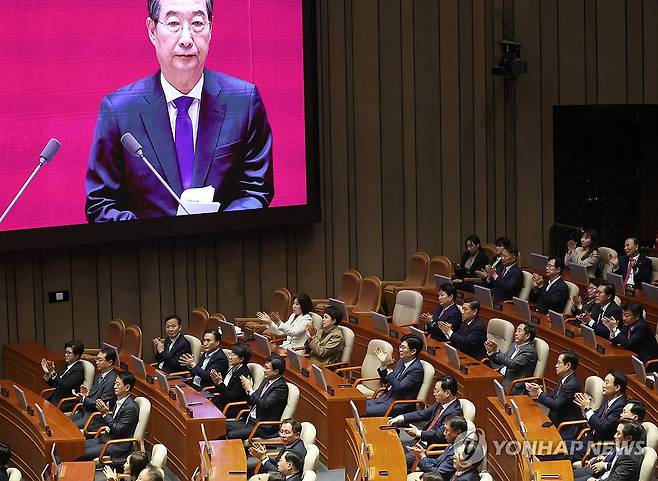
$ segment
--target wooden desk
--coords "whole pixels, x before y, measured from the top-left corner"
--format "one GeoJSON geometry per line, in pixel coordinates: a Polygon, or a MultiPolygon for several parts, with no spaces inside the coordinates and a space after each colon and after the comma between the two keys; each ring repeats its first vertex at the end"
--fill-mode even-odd
{"type": "MultiPolygon", "coordinates": [[[[312,361],[304,357],[300,364],[310,372],[309,378],[303,376],[287,363],[284,379],[289,382],[296,385],[300,391],[300,397],[295,416],[300,421],[309,421],[316,427],[317,433],[316,444],[320,451],[321,462],[331,469],[339,468],[344,466],[344,445],[345,439],[344,420],[353,416],[349,402],[353,401],[360,414],[364,414],[366,401],[364,394],[352,387],[340,387],[346,385],[346,380],[328,369],[323,369],[327,384],[334,388],[334,396],[329,395],[322,385],[318,384],[311,370],[312,361]]],[[[255,343],[248,342],[253,351],[252,362],[264,363],[265,355],[256,349],[255,343]]],[[[272,345],[273,352],[280,351],[276,346],[272,345]]]]}
{"type": "MultiPolygon", "coordinates": [[[[467,375],[448,362],[446,350],[442,347],[444,343],[435,341],[427,336],[428,346],[437,348],[436,355],[431,355],[424,350],[420,357],[434,366],[437,377],[443,375],[453,375],[458,382],[459,396],[468,399],[474,403],[477,407],[475,424],[482,427],[486,422],[485,414],[486,407],[483,401],[486,397],[494,395],[493,379],[502,380],[502,376],[497,371],[486,366],[474,359],[460,352],[460,362],[467,366],[468,370],[467,375]]],[[[384,339],[394,346],[394,355],[399,347],[401,337],[411,332],[408,328],[400,327],[388,323],[389,330],[398,332],[398,338],[393,338],[375,330],[371,318],[367,315],[358,315],[358,324],[345,324],[355,332],[355,343],[352,358],[352,365],[360,365],[366,354],[368,343],[373,339],[384,339]]],[[[426,400],[427,404],[433,404],[435,400],[430,389],[426,400]]]]}
{"type": "MultiPolygon", "coordinates": [[[[241,440],[221,440],[217,441],[210,441],[210,446],[212,453],[210,461],[210,466],[209,481],[246,481],[247,477],[247,467],[246,454],[241,440]]],[[[197,458],[199,461],[199,453],[204,442],[199,442],[197,446],[197,458]]]]}
{"type": "Polygon", "coordinates": [[[645,421],[650,421],[658,425],[658,394],[657,385],[650,389],[634,374],[628,375],[627,394],[628,398],[636,399],[642,402],[646,409],[646,414],[645,421]]]}
{"type": "MultiPolygon", "coordinates": [[[[59,479],[59,481],[94,481],[95,477],[95,463],[92,461],[87,461],[83,462],[63,462],[59,479]]],[[[35,481],[41,481],[41,478],[36,478],[35,481]]]]}
{"type": "Polygon", "coordinates": [[[34,392],[39,393],[43,390],[50,387],[43,380],[43,371],[40,364],[40,359],[45,358],[54,362],[59,370],[64,363],[64,355],[36,342],[22,342],[20,343],[9,343],[3,345],[3,358],[5,377],[9,379],[17,380],[34,392]]]}
{"type": "MultiPolygon", "coordinates": [[[[534,461],[530,467],[528,458],[520,452],[525,439],[516,425],[513,415],[508,415],[495,397],[488,397],[487,402],[487,421],[486,438],[488,450],[487,460],[488,469],[497,481],[531,481],[531,470],[536,470],[545,474],[561,474],[561,481],[569,481],[573,480],[572,464],[567,460],[559,461],[534,461]]],[[[542,423],[547,422],[548,418],[544,411],[527,396],[510,396],[506,400],[514,399],[519,408],[522,420],[528,429],[527,436],[533,455],[563,454],[565,450],[562,440],[555,426],[542,427],[542,423]]]]}
{"type": "Polygon", "coordinates": [[[344,446],[345,456],[345,481],[353,481],[358,467],[361,473],[356,479],[360,481],[402,481],[406,479],[406,466],[405,455],[399,438],[395,430],[380,430],[379,426],[386,424],[388,418],[362,418],[366,434],[367,441],[371,448],[370,457],[362,456],[362,440],[354,419],[346,419],[346,424],[344,425],[346,442],[344,446]],[[384,469],[389,474],[381,474],[384,469]],[[371,476],[365,477],[369,470],[371,476]]]}
{"type": "Polygon", "coordinates": [[[31,480],[38,480],[43,467],[50,462],[52,444],[56,443],[58,453],[64,461],[74,461],[84,453],[84,443],[85,439],[81,432],[65,414],[24,385],[12,380],[0,380],[0,385],[9,390],[9,397],[0,396],[0,440],[10,443],[13,452],[12,463],[22,472],[24,477],[31,480]],[[53,435],[49,437],[40,425],[36,411],[33,417],[29,415],[19,407],[13,387],[14,383],[23,390],[28,404],[32,406],[38,404],[42,409],[53,435]]]}

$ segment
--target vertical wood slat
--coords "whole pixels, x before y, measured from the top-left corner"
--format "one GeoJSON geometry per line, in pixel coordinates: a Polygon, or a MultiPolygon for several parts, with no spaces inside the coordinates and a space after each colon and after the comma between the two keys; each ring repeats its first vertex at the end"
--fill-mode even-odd
{"type": "Polygon", "coordinates": [[[34,305],[35,301],[34,297],[33,280],[33,257],[31,251],[22,251],[15,254],[15,269],[16,291],[21,294],[16,296],[17,329],[18,340],[30,340],[36,338],[35,314],[34,305]]]}
{"type": "Polygon", "coordinates": [[[92,347],[98,346],[99,339],[105,335],[99,332],[99,317],[97,297],[98,289],[98,277],[96,258],[96,249],[92,246],[81,246],[71,250],[71,292],[76,294],[71,296],[74,335],[87,346],[92,347]]]}
{"type": "Polygon", "coordinates": [[[598,88],[598,102],[604,104],[626,103],[627,99],[627,80],[626,15],[625,2],[617,0],[598,0],[596,4],[597,8],[597,52],[598,88]]]}

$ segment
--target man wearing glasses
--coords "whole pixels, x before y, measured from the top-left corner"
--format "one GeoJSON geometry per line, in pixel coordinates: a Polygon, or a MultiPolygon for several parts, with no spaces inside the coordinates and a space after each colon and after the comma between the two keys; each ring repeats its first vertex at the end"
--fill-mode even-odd
{"type": "Polygon", "coordinates": [[[569,288],[561,276],[564,265],[563,259],[552,257],[548,261],[546,267],[546,281],[542,276],[537,273],[533,274],[532,286],[532,290],[530,294],[530,302],[537,302],[537,311],[544,314],[551,310],[559,313],[563,312],[565,306],[569,298],[569,288]]]}
{"type": "Polygon", "coordinates": [[[204,68],[212,33],[213,0],[147,0],[149,14],[146,23],[149,39],[153,43],[161,71],[105,96],[101,104],[86,176],[86,214],[89,222],[118,221],[176,215],[178,204],[140,159],[122,147],[121,136],[131,132],[143,148],[144,155],[179,197],[187,189],[211,186],[215,189],[213,201],[220,203],[220,211],[266,208],[274,195],[272,165],[272,135],[264,105],[257,89],[253,84],[204,68]]]}

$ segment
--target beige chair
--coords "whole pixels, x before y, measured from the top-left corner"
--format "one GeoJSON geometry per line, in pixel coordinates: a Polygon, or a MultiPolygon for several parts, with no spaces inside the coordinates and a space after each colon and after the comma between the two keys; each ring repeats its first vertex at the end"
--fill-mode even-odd
{"type": "Polygon", "coordinates": [[[658,458],[656,450],[650,447],[643,447],[642,452],[643,458],[640,470],[638,481],[652,481],[654,472],[657,458],[658,458]]]}
{"type": "MultiPolygon", "coordinates": [[[[120,351],[122,346],[124,336],[125,326],[124,322],[120,319],[114,319],[109,322],[105,338],[103,342],[111,345],[117,348],[117,351],[120,351]]],[[[93,360],[100,350],[99,346],[94,348],[86,348],[84,351],[83,358],[89,360],[93,360]]]]}
{"type": "Polygon", "coordinates": [[[334,369],[340,367],[349,366],[354,346],[355,339],[355,335],[353,331],[348,327],[340,324],[339,328],[343,336],[344,342],[344,346],[340,361],[336,363],[324,365],[323,367],[330,369],[334,369]]]}
{"type": "Polygon", "coordinates": [[[80,359],[83,366],[84,376],[83,386],[90,390],[93,385],[95,377],[95,368],[94,364],[89,361],[80,359]]]}
{"type": "Polygon", "coordinates": [[[410,257],[407,275],[404,280],[396,281],[382,281],[384,300],[384,304],[389,314],[393,309],[394,305],[397,301],[396,296],[398,292],[403,289],[419,289],[423,287],[427,280],[428,269],[430,261],[429,255],[424,252],[416,252],[410,257]]]}
{"type": "Polygon", "coordinates": [[[21,481],[22,479],[22,475],[20,471],[16,468],[7,468],[8,480],[9,481],[21,481]]]}
{"type": "Polygon", "coordinates": [[[537,382],[543,385],[543,378],[548,361],[549,353],[549,347],[547,342],[540,338],[536,337],[534,343],[537,355],[537,361],[533,375],[533,376],[521,378],[514,380],[508,387],[507,393],[511,394],[514,387],[519,384],[527,382],[537,382]]]}
{"type": "Polygon", "coordinates": [[[202,348],[200,339],[193,335],[189,334],[184,334],[185,339],[187,339],[190,344],[191,348],[191,353],[194,358],[195,364],[198,363],[201,355],[201,350],[202,348]]]}
{"type": "Polygon", "coordinates": [[[309,315],[311,316],[312,322],[313,327],[318,331],[322,328],[322,324],[323,318],[318,313],[314,312],[310,312],[309,315]]]}
{"type": "MultiPolygon", "coordinates": [[[[345,303],[347,307],[351,307],[355,305],[358,299],[361,290],[362,276],[357,270],[348,270],[342,273],[340,293],[333,297],[345,303]]],[[[329,305],[329,298],[314,298],[312,301],[314,305],[314,310],[319,313],[323,313],[325,308],[329,305]]]]}
{"type": "Polygon", "coordinates": [[[142,358],[142,332],[140,327],[136,325],[130,325],[125,328],[122,346],[119,352],[120,357],[128,359],[132,355],[139,358],[142,358]]]}
{"type": "Polygon", "coordinates": [[[579,288],[575,283],[564,280],[569,290],[569,294],[567,302],[562,312],[567,315],[571,315],[571,310],[573,306],[573,298],[575,295],[579,295],[579,288]]]}
{"type": "Polygon", "coordinates": [[[364,278],[361,285],[361,291],[358,299],[353,311],[358,314],[367,314],[372,311],[377,312],[380,310],[381,304],[381,282],[379,278],[375,276],[369,276],[364,278]]]}
{"type": "Polygon", "coordinates": [[[318,447],[314,444],[305,445],[307,452],[304,461],[304,472],[310,471],[314,472],[317,470],[317,466],[319,457],[319,451],[318,447]]]}
{"type": "Polygon", "coordinates": [[[614,249],[607,247],[598,247],[599,259],[599,268],[604,275],[612,271],[612,266],[609,261],[610,253],[614,256],[618,255],[614,249]]]}
{"type": "Polygon", "coordinates": [[[652,422],[647,421],[642,423],[646,433],[646,445],[654,450],[658,448],[658,427],[652,422]]]}
{"type": "Polygon", "coordinates": [[[164,469],[167,463],[167,458],[168,452],[166,446],[162,444],[155,444],[152,449],[151,456],[151,463],[155,466],[160,469],[164,469]]]}
{"type": "Polygon", "coordinates": [[[317,430],[315,426],[310,422],[304,421],[300,423],[301,425],[301,430],[300,437],[306,446],[307,445],[315,444],[316,439],[317,435],[317,430]]]}
{"type": "Polygon", "coordinates": [[[652,264],[652,274],[651,281],[658,280],[658,257],[656,257],[646,256],[651,260],[652,264]]]}
{"type": "Polygon", "coordinates": [[[490,473],[486,472],[482,472],[478,475],[480,476],[480,481],[493,481],[493,479],[490,473]]]}
{"type": "Polygon", "coordinates": [[[386,341],[379,339],[373,339],[368,344],[367,351],[361,366],[341,368],[336,370],[336,374],[344,375],[350,382],[354,378],[353,373],[357,373],[358,377],[353,382],[353,386],[370,398],[381,385],[380,378],[377,369],[382,365],[375,353],[375,349],[379,348],[392,355],[393,351],[392,345],[386,341]]]}
{"type": "MultiPolygon", "coordinates": [[[[602,390],[604,383],[603,379],[597,376],[590,376],[585,380],[584,393],[592,397],[591,405],[591,409],[596,410],[600,406],[604,399],[602,390]]],[[[557,427],[558,432],[570,426],[579,425],[581,426],[581,430],[576,438],[580,439],[585,432],[589,430],[589,424],[587,420],[583,419],[581,420],[567,421],[560,423],[557,427]]],[[[573,464],[574,468],[582,467],[579,461],[573,464]]]]}
{"type": "Polygon", "coordinates": [[[247,365],[254,384],[253,385],[254,390],[258,389],[264,378],[264,371],[262,365],[255,363],[248,363],[247,365]]]}
{"type": "Polygon", "coordinates": [[[406,326],[418,324],[418,322],[423,306],[423,296],[419,292],[411,290],[401,290],[396,293],[395,307],[391,319],[393,324],[399,326],[406,326]]]}
{"type": "Polygon", "coordinates": [[[202,339],[208,322],[209,317],[209,313],[205,308],[201,307],[197,307],[192,310],[189,317],[187,332],[192,335],[198,337],[196,338],[202,339]]]}
{"type": "Polygon", "coordinates": [[[497,343],[498,349],[502,352],[506,352],[512,344],[514,336],[515,329],[513,324],[506,320],[498,318],[491,318],[487,324],[487,339],[493,340],[497,343]]]}
{"type": "Polygon", "coordinates": [[[530,293],[532,289],[532,275],[530,272],[523,270],[523,285],[518,297],[524,300],[529,300],[530,293]]]}
{"type": "MultiPolygon", "coordinates": [[[[269,306],[266,310],[267,313],[277,312],[282,320],[286,320],[290,315],[292,308],[292,294],[285,288],[280,288],[273,291],[269,306]]],[[[236,325],[243,329],[249,324],[250,326],[259,327],[263,330],[267,327],[267,324],[256,317],[247,317],[243,318],[237,317],[234,320],[236,325]]]]}
{"type": "Polygon", "coordinates": [[[302,476],[302,481],[316,481],[317,479],[317,474],[313,471],[304,471],[303,475],[302,476]]]}
{"type": "Polygon", "coordinates": [[[476,410],[474,403],[467,399],[462,398],[458,400],[460,404],[464,417],[466,420],[474,423],[475,420],[476,410]]]}
{"type": "MultiPolygon", "coordinates": [[[[89,389],[93,386],[95,375],[95,367],[89,360],[79,359],[83,366],[84,378],[82,385],[89,389]]],[[[60,410],[64,403],[68,403],[75,402],[71,411],[66,413],[70,415],[78,409],[78,397],[74,396],[63,397],[57,404],[57,406],[60,410]]],[[[57,388],[46,388],[39,393],[45,399],[49,397],[57,388]]]]}
{"type": "Polygon", "coordinates": [[[430,363],[423,360],[420,360],[424,373],[423,380],[416,399],[414,400],[398,400],[393,402],[388,408],[384,416],[389,417],[393,409],[397,406],[408,404],[416,404],[416,409],[419,410],[425,407],[425,401],[428,397],[428,394],[435,384],[434,380],[435,368],[430,363]]]}

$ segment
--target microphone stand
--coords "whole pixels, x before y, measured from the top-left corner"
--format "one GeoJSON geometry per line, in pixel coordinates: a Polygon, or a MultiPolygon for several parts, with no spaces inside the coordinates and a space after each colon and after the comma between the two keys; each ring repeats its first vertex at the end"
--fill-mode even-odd
{"type": "Polygon", "coordinates": [[[42,159],[25,182],[21,188],[8,206],[5,210],[0,218],[0,223],[2,223],[10,211],[21,196],[32,180],[34,178],[41,168],[46,162],[42,159]]]}

